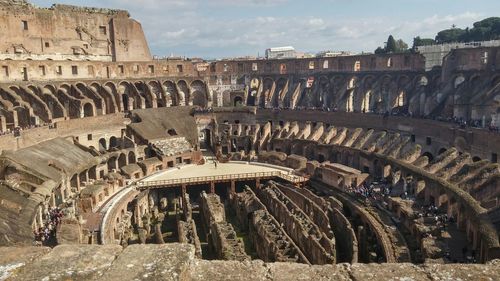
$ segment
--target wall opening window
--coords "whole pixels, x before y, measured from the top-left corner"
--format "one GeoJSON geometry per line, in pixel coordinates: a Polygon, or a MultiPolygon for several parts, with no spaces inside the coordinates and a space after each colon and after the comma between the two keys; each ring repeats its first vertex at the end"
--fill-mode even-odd
{"type": "Polygon", "coordinates": [[[92,134],[88,134],[87,137],[87,138],[90,142],[92,139],[92,134]]]}
{"type": "Polygon", "coordinates": [[[124,66],[123,65],[119,65],[118,68],[120,74],[124,74],[124,66]]]}
{"type": "Polygon", "coordinates": [[[23,20],[22,22],[22,26],[23,30],[28,30],[29,29],[28,22],[29,21],[23,20]]]}
{"type": "Polygon", "coordinates": [[[488,62],[488,52],[484,52],[482,57],[481,60],[482,58],[482,63],[485,64],[489,63],[488,62]]]}
{"type": "Polygon", "coordinates": [[[139,71],[139,65],[134,65],[133,68],[133,72],[137,74],[139,71]]]}
{"type": "Polygon", "coordinates": [[[56,72],[58,75],[62,75],[62,66],[57,66],[56,72]]]}
{"type": "Polygon", "coordinates": [[[5,77],[9,77],[9,71],[8,66],[2,66],[2,69],[5,77]]]}
{"type": "Polygon", "coordinates": [[[50,43],[49,42],[45,42],[45,47],[48,48],[50,47],[50,43]]]}
{"type": "Polygon", "coordinates": [[[40,65],[42,66],[39,66],[40,74],[43,76],[47,75],[46,74],[46,70],[44,65],[40,65]]]}
{"type": "Polygon", "coordinates": [[[426,137],[426,145],[431,145],[432,144],[432,140],[431,137],[426,137]]]}
{"type": "Polygon", "coordinates": [[[27,67],[23,67],[22,70],[23,75],[23,79],[24,81],[28,81],[28,72],[27,67]]]}
{"type": "Polygon", "coordinates": [[[387,67],[390,68],[393,66],[392,58],[388,58],[387,63],[387,67]]]}
{"type": "Polygon", "coordinates": [[[107,35],[107,31],[106,26],[99,26],[99,31],[101,35],[107,35]]]}
{"type": "Polygon", "coordinates": [[[497,153],[492,153],[491,158],[491,162],[496,163],[498,162],[498,157],[497,153]]]}
{"type": "Polygon", "coordinates": [[[150,74],[154,74],[154,65],[149,65],[148,67],[148,71],[150,74]]]}
{"type": "Polygon", "coordinates": [[[360,61],[356,61],[354,65],[354,71],[357,72],[361,71],[361,63],[360,61]]]}
{"type": "Polygon", "coordinates": [[[182,73],[183,71],[183,65],[177,65],[177,71],[178,73],[182,73]]]}
{"type": "Polygon", "coordinates": [[[72,74],[74,75],[78,75],[78,67],[76,66],[72,66],[72,74]]]}
{"type": "Polygon", "coordinates": [[[323,67],[324,69],[328,69],[329,67],[329,61],[327,60],[326,59],[323,63],[323,67]]]}

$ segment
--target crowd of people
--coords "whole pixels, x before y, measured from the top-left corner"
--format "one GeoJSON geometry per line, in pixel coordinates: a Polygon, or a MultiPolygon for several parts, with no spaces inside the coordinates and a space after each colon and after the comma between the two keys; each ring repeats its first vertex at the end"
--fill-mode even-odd
{"type": "Polygon", "coordinates": [[[375,200],[373,201],[383,200],[387,196],[391,194],[393,188],[391,184],[390,184],[384,179],[380,181],[368,183],[366,182],[359,186],[355,186],[353,185],[348,188],[347,192],[348,192],[363,200],[375,200]]]}
{"type": "Polygon", "coordinates": [[[42,227],[34,231],[35,241],[43,245],[48,244],[51,240],[55,239],[56,229],[59,224],[60,224],[62,219],[64,215],[62,210],[57,207],[52,207],[46,214],[47,220],[42,227]]]}

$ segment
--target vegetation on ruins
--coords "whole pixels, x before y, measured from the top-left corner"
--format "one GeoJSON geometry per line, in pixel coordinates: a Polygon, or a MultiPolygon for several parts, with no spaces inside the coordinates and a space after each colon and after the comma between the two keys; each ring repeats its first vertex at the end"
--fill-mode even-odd
{"type": "Polygon", "coordinates": [[[419,36],[415,37],[413,46],[415,47],[434,44],[438,44],[458,42],[465,42],[482,41],[495,40],[500,39],[500,17],[491,17],[474,23],[472,28],[468,27],[464,29],[458,28],[454,25],[449,29],[446,29],[441,31],[436,35],[435,39],[421,38],[419,36]]]}

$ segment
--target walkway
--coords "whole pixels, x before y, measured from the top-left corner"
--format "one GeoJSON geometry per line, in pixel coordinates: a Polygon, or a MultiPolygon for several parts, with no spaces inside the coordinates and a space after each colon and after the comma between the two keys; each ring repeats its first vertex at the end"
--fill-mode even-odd
{"type": "Polygon", "coordinates": [[[137,186],[141,188],[158,188],[172,186],[177,186],[183,184],[200,184],[208,182],[222,182],[234,180],[253,180],[259,178],[263,179],[268,178],[281,178],[294,183],[306,182],[306,178],[295,175],[291,169],[266,164],[249,162],[240,162],[218,163],[216,167],[213,161],[209,161],[203,165],[189,165],[176,169],[172,169],[162,172],[143,180],[137,182],[137,186]]]}

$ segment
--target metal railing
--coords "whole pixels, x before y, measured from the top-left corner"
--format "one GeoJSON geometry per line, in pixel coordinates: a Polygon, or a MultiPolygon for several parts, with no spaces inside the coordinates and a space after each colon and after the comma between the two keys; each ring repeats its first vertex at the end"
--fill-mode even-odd
{"type": "Polygon", "coordinates": [[[247,173],[233,174],[223,175],[181,178],[165,180],[151,181],[143,182],[145,181],[140,181],[136,182],[137,187],[141,188],[156,187],[165,187],[182,185],[187,184],[194,184],[212,182],[221,182],[235,180],[245,180],[261,178],[269,178],[278,177],[293,183],[299,183],[307,181],[308,179],[304,177],[285,173],[281,171],[273,171],[271,172],[265,172],[247,173]]]}

